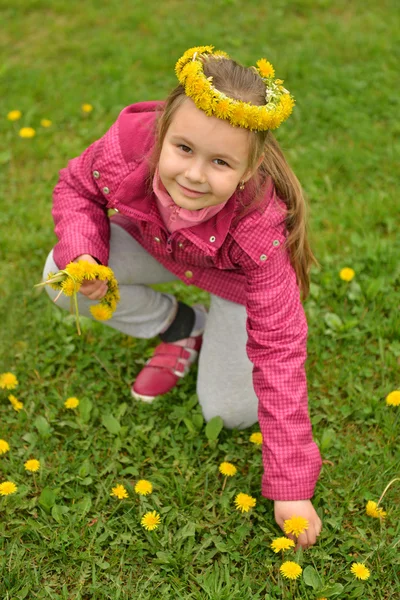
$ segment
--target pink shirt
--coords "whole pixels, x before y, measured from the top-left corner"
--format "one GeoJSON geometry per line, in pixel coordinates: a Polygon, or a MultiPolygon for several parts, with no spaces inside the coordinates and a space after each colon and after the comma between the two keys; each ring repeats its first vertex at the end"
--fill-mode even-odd
{"type": "Polygon", "coordinates": [[[247,353],[253,365],[253,384],[259,403],[259,423],[263,438],[263,461],[262,494],[270,499],[283,500],[300,500],[312,497],[321,466],[319,450],[313,441],[308,411],[307,383],[304,365],[306,360],[307,326],[295,274],[286,249],[285,205],[276,195],[272,184],[265,186],[263,200],[258,208],[244,215],[242,204],[251,201],[251,185],[247,184],[243,194],[235,193],[216,215],[198,224],[171,232],[165,227],[150,180],[148,159],[154,147],[155,118],[163,104],[155,102],[143,102],[125,108],[109,131],[63,169],[54,191],[53,214],[58,241],[54,250],[55,263],[61,268],[80,254],[90,254],[107,265],[109,248],[109,221],[107,210],[113,208],[119,211],[112,219],[122,226],[156,259],[185,283],[194,285],[229,300],[245,305],[247,313],[247,353]]]}

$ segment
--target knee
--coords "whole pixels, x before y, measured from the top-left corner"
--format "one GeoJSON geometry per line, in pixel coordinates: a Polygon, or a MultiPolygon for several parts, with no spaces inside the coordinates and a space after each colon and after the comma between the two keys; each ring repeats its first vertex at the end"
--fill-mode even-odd
{"type": "Polygon", "coordinates": [[[253,402],[253,397],[249,402],[245,397],[237,398],[233,398],[227,395],[224,395],[222,390],[218,390],[217,394],[211,392],[211,390],[201,390],[198,385],[197,392],[200,406],[201,406],[204,418],[207,422],[218,415],[222,418],[224,425],[227,429],[244,429],[249,427],[258,421],[258,416],[257,403],[253,402]]]}

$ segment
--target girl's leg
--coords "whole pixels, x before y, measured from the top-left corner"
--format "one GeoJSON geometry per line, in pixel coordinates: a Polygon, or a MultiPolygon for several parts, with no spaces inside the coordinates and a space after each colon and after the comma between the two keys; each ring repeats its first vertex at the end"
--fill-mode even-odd
{"type": "Polygon", "coordinates": [[[246,428],[257,422],[258,401],[254,391],[252,380],[252,364],[246,355],[246,343],[247,339],[246,324],[246,311],[244,306],[230,302],[219,297],[211,295],[211,303],[203,338],[202,348],[199,359],[197,390],[200,404],[202,408],[204,416],[207,421],[216,416],[221,416],[227,428],[246,428]]]}
{"type": "MultiPolygon", "coordinates": [[[[122,228],[115,224],[111,223],[110,252],[109,263],[119,283],[121,299],[112,318],[104,323],[130,336],[148,339],[154,337],[167,328],[174,318],[177,308],[177,303],[173,296],[158,292],[149,287],[150,284],[167,282],[176,280],[175,276],[161,265],[141,247],[139,243],[122,228]]],[[[89,307],[97,303],[78,293],[78,302],[80,315],[91,317],[89,307]]],[[[53,259],[53,251],[47,259],[44,271],[44,280],[48,273],[59,270],[53,259]]],[[[56,304],[65,309],[70,310],[70,298],[61,295],[56,304]]],[[[55,299],[57,292],[46,285],[46,290],[51,298],[55,299]]]]}

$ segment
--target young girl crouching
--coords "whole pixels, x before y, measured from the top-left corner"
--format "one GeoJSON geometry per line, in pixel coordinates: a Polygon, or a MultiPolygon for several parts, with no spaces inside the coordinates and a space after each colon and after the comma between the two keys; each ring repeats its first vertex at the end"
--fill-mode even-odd
{"type": "MultiPolygon", "coordinates": [[[[321,465],[319,450],[313,441],[309,418],[305,369],[307,325],[299,294],[308,295],[309,271],[313,258],[306,236],[305,202],[299,182],[288,165],[270,130],[278,127],[291,113],[294,101],[275,74],[272,65],[262,58],[255,67],[245,68],[207,45],[187,50],[175,66],[179,84],[164,102],[143,102],[125,108],[108,132],[62,170],[54,194],[53,214],[58,242],[46,261],[44,276],[80,259],[111,266],[119,283],[121,299],[108,325],[132,337],[149,339],[159,335],[161,342],[132,385],[133,397],[148,402],[172,389],[199,358],[197,392],[206,421],[219,414],[228,428],[246,428],[259,421],[263,442],[262,495],[274,501],[276,522],[281,525],[295,514],[309,520],[309,527],[297,540],[304,547],[314,544],[322,524],[311,502],[321,465]],[[210,292],[210,310],[178,302],[173,295],[157,292],[149,285],[178,280],[210,292]]],[[[79,313],[90,317],[89,308],[107,293],[107,281],[85,281],[79,292],[79,313]]],[[[70,299],[61,297],[57,303],[67,309],[70,299]]]]}

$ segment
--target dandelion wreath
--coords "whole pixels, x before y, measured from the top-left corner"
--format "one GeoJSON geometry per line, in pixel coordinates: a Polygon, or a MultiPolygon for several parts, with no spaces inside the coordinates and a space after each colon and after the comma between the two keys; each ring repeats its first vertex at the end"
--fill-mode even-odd
{"type": "Polygon", "coordinates": [[[83,260],[78,261],[69,263],[66,268],[55,273],[49,273],[47,280],[37,285],[36,287],[49,285],[59,293],[53,302],[56,302],[61,294],[71,297],[71,312],[75,312],[78,333],[80,334],[79,315],[77,298],[77,294],[83,282],[97,279],[103,281],[107,281],[108,289],[106,294],[99,303],[90,307],[90,311],[93,317],[99,321],[111,319],[120,298],[118,287],[118,283],[111,268],[101,265],[93,264],[83,260]]]}

